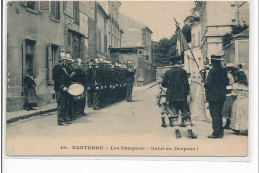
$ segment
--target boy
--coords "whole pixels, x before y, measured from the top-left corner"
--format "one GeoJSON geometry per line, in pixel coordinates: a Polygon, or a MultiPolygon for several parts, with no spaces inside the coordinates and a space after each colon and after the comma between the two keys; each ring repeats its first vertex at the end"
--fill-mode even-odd
{"type": "MultiPolygon", "coordinates": [[[[157,96],[157,104],[159,107],[161,112],[161,116],[162,122],[161,126],[165,128],[166,127],[165,118],[165,114],[167,114],[170,124],[170,127],[173,127],[172,120],[172,118],[170,114],[169,115],[168,107],[168,103],[166,101],[166,89],[161,86],[160,83],[162,82],[159,82],[159,92],[157,96]]],[[[164,76],[164,74],[161,75],[161,80],[163,80],[164,76]]]]}

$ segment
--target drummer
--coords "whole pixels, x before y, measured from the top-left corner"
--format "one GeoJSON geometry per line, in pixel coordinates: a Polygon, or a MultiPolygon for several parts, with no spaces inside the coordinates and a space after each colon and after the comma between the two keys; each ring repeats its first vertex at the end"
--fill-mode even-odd
{"type": "MultiPolygon", "coordinates": [[[[72,96],[70,94],[68,97],[68,104],[67,102],[68,106],[68,116],[71,124],[72,121],[76,119],[76,115],[74,114],[76,114],[75,103],[72,96]]],[[[76,74],[74,70],[75,70],[74,67],[74,60],[71,58],[70,53],[67,53],[67,58],[68,62],[66,68],[67,71],[70,77],[70,85],[73,81],[74,83],[74,78],[75,74],[76,74]]]]}
{"type": "Polygon", "coordinates": [[[74,81],[79,83],[83,85],[85,90],[84,89],[83,96],[78,102],[77,100],[77,112],[76,110],[77,114],[76,115],[77,117],[84,116],[87,114],[84,112],[86,100],[86,93],[85,93],[87,85],[86,87],[86,79],[87,81],[86,77],[85,72],[82,65],[82,61],[79,57],[76,61],[75,65],[75,69],[76,75],[75,73],[74,81]]]}

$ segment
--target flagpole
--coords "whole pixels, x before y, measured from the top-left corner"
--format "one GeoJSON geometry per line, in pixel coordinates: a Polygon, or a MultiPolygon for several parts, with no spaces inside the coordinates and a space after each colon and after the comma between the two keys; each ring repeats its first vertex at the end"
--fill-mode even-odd
{"type": "MultiPolygon", "coordinates": [[[[194,83],[198,84],[196,88],[196,92],[194,93],[194,97],[192,100],[193,104],[191,106],[191,112],[195,115],[194,119],[201,120],[206,120],[205,100],[205,93],[204,87],[203,85],[204,81],[202,73],[199,72],[199,73],[202,78],[202,79],[201,83],[196,81],[197,80],[193,80],[194,83]]],[[[177,33],[180,40],[181,42],[181,38],[179,37],[184,37],[183,39],[187,45],[188,47],[188,49],[186,48],[185,48],[187,51],[189,49],[197,66],[199,70],[199,66],[192,51],[185,38],[181,30],[180,29],[179,24],[175,18],[174,18],[176,25],[178,33],[177,33]]],[[[184,53],[185,50],[182,52],[184,53]]],[[[182,45],[183,47],[185,46],[183,45],[182,45]]],[[[181,45],[180,46],[181,48],[181,45]]],[[[180,51],[181,53],[181,50],[180,51]]]]}
{"type": "Polygon", "coordinates": [[[192,51],[189,45],[188,46],[190,51],[192,55],[194,60],[195,60],[196,66],[197,64],[198,69],[200,69],[198,64],[192,51]]]}
{"type": "MultiPolygon", "coordinates": [[[[198,68],[199,69],[200,69],[195,57],[189,45],[187,44],[190,51],[196,64],[198,68]]],[[[174,16],[174,19],[176,23],[177,29],[180,29],[179,24],[175,18],[174,16]]]]}

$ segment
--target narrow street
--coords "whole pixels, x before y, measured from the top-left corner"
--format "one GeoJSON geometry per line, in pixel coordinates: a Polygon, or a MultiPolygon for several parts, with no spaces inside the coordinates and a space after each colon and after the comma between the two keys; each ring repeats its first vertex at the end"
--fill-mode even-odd
{"type": "Polygon", "coordinates": [[[58,126],[56,112],[48,116],[39,116],[7,125],[6,132],[7,140],[7,155],[12,155],[15,153],[19,155],[84,155],[133,155],[137,156],[146,155],[152,156],[156,155],[163,156],[190,156],[188,155],[201,156],[213,155],[222,156],[228,155],[237,156],[242,156],[247,155],[247,136],[235,136],[231,130],[226,130],[225,135],[223,139],[208,139],[207,137],[211,132],[211,123],[194,121],[194,132],[198,135],[198,139],[192,140],[187,138],[187,133],[185,128],[180,129],[183,138],[176,140],[174,133],[174,129],[170,127],[167,120],[167,128],[162,128],[160,114],[156,102],[157,86],[147,90],[148,86],[134,87],[134,102],[129,103],[125,101],[118,103],[106,108],[96,111],[86,107],[85,112],[89,114],[76,120],[69,126],[58,126]],[[83,148],[79,146],[93,146],[83,148]]]}

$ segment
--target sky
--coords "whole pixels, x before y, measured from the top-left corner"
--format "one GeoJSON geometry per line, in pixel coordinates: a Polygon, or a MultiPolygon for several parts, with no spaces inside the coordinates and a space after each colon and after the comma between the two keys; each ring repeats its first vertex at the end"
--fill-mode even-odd
{"type": "Polygon", "coordinates": [[[190,11],[194,6],[194,1],[186,1],[188,2],[180,1],[152,1],[121,1],[120,13],[122,13],[149,27],[153,32],[152,36],[152,40],[157,41],[164,37],[169,39],[173,35],[176,29],[175,24],[173,17],[175,17],[178,22],[183,26],[183,20],[192,13],[190,11]]]}

